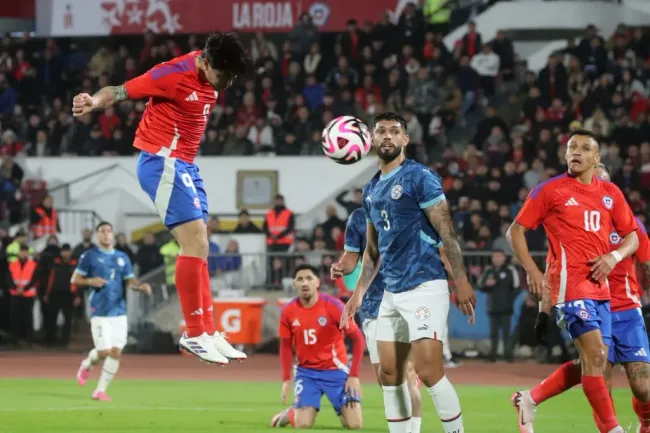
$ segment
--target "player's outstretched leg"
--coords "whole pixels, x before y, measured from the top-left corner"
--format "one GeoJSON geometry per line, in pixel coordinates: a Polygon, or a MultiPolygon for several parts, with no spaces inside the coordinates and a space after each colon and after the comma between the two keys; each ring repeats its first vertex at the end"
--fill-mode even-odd
{"type": "MultiPolygon", "coordinates": [[[[412,414],[412,409],[409,388],[405,375],[405,369],[410,348],[408,343],[393,341],[388,337],[387,341],[378,341],[377,344],[379,354],[380,362],[379,376],[383,391],[385,413],[390,433],[409,433],[410,421],[412,414]]],[[[378,338],[382,338],[380,333],[378,331],[378,338]]],[[[379,321],[384,320],[387,318],[380,318],[379,321]]],[[[381,327],[381,321],[378,328],[381,327]]]]}
{"type": "Polygon", "coordinates": [[[215,347],[222,355],[231,360],[236,359],[241,361],[247,358],[246,354],[232,347],[226,340],[223,334],[216,332],[213,310],[212,294],[210,284],[210,278],[207,261],[204,260],[202,280],[202,293],[203,315],[203,323],[205,331],[208,335],[212,337],[215,347]]]}
{"type": "Polygon", "coordinates": [[[88,379],[89,373],[92,369],[101,359],[97,350],[94,347],[89,353],[87,357],[83,360],[82,360],[76,376],[78,382],[80,386],[85,386],[88,379]]]}
{"type": "Polygon", "coordinates": [[[415,372],[413,362],[409,360],[406,366],[406,380],[408,384],[412,410],[412,414],[409,426],[409,433],[420,433],[421,429],[422,415],[422,402],[420,388],[421,383],[415,372]]]}
{"type": "Polygon", "coordinates": [[[113,347],[108,351],[102,351],[105,353],[107,352],[107,356],[104,357],[104,360],[101,374],[96,388],[92,395],[93,400],[106,401],[111,401],[112,399],[108,396],[106,392],[109,385],[119,370],[121,349],[117,347],[113,347]]]}
{"type": "Polygon", "coordinates": [[[579,362],[575,361],[571,361],[562,365],[540,383],[531,390],[518,391],[510,398],[518,413],[518,420],[519,428],[521,433],[532,433],[536,406],[549,399],[567,390],[581,382],[581,371],[579,362]]]}

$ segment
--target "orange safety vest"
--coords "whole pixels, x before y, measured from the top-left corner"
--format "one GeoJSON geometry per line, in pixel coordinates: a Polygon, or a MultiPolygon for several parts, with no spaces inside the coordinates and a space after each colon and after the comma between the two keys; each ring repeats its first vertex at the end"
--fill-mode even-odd
{"type": "MultiPolygon", "coordinates": [[[[290,219],[293,214],[291,211],[285,208],[279,214],[273,209],[269,210],[266,215],[266,221],[269,232],[272,235],[278,235],[288,228],[290,219]]],[[[292,245],[294,241],[294,233],[291,233],[283,237],[275,240],[270,237],[267,237],[267,245],[292,245]]]]}
{"type": "Polygon", "coordinates": [[[37,213],[41,218],[32,228],[33,233],[36,239],[48,235],[55,235],[57,232],[57,213],[53,208],[49,217],[48,213],[40,206],[35,209],[35,213],[37,213]]]}
{"type": "MultiPolygon", "coordinates": [[[[25,289],[28,284],[32,281],[32,278],[37,266],[36,262],[29,258],[23,265],[18,259],[9,265],[9,269],[13,280],[16,286],[16,289],[10,289],[10,294],[14,296],[20,296],[17,290],[19,288],[25,289]]],[[[22,297],[36,297],[36,288],[34,287],[22,292],[22,297]]]]}

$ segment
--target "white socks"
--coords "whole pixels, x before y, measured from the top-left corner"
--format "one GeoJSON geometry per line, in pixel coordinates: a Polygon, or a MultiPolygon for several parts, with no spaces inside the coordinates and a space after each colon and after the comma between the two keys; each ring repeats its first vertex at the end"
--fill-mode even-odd
{"type": "Polygon", "coordinates": [[[409,425],[409,433],[420,433],[421,427],[422,418],[420,417],[411,417],[411,419],[409,425]]]}
{"type": "Polygon", "coordinates": [[[452,385],[444,375],[443,378],[431,388],[427,388],[432,398],[434,405],[441,420],[446,433],[464,433],[462,420],[460,403],[456,392],[452,385]]]}
{"type": "Polygon", "coordinates": [[[408,385],[405,380],[403,383],[397,386],[382,386],[383,390],[385,413],[390,433],[410,433],[410,423],[412,411],[411,403],[408,385]]]}
{"type": "Polygon", "coordinates": [[[89,353],[87,357],[87,358],[82,361],[82,367],[89,371],[93,368],[94,364],[95,365],[100,361],[98,353],[96,349],[92,349],[89,353]]]}
{"type": "Polygon", "coordinates": [[[110,383],[117,372],[118,371],[120,362],[119,359],[115,359],[110,357],[107,357],[104,362],[101,375],[97,386],[96,391],[100,391],[105,392],[110,383]]]}

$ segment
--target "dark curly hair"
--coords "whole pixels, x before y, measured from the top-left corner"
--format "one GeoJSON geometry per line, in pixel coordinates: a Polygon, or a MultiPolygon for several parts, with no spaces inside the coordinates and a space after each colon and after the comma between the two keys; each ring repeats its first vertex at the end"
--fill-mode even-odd
{"type": "Polygon", "coordinates": [[[227,72],[234,75],[240,76],[248,74],[251,70],[252,60],[243,45],[241,40],[237,34],[233,32],[215,32],[208,37],[201,56],[207,59],[211,67],[217,70],[227,72]]]}

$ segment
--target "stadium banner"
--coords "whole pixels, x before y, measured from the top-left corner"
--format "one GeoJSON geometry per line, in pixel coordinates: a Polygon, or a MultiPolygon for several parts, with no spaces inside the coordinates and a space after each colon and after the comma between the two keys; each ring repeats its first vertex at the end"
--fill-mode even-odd
{"type": "Polygon", "coordinates": [[[21,0],[19,1],[0,1],[0,18],[8,18],[31,19],[35,18],[35,0],[21,0]]]}
{"type": "Polygon", "coordinates": [[[36,0],[36,31],[39,36],[102,36],[128,34],[140,34],[148,31],[165,34],[190,33],[208,33],[212,31],[267,32],[288,32],[293,29],[302,13],[307,12],[312,16],[314,24],[323,32],[344,31],[348,19],[355,18],[361,23],[369,20],[375,22],[388,12],[392,18],[397,17],[409,0],[374,0],[371,7],[364,1],[332,0],[135,0],[36,0]]]}

